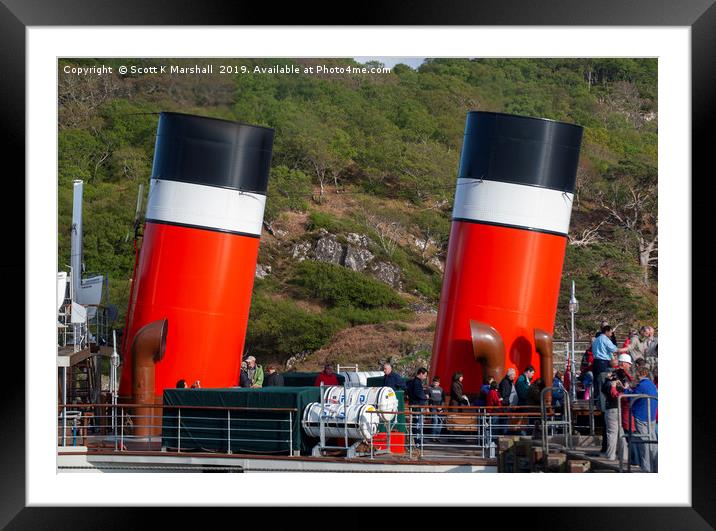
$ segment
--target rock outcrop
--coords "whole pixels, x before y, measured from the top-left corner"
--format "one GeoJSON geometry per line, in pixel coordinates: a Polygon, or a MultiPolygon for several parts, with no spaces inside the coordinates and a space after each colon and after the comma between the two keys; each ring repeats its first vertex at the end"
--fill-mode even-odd
{"type": "Polygon", "coordinates": [[[370,265],[370,271],[374,277],[380,280],[398,290],[402,290],[402,277],[400,268],[387,262],[377,262],[370,265]]]}
{"type": "Polygon", "coordinates": [[[262,279],[266,278],[271,272],[272,269],[270,265],[262,266],[264,265],[259,264],[258,263],[256,267],[255,278],[262,279]]]}
{"type": "Polygon", "coordinates": [[[294,244],[291,250],[292,258],[298,261],[309,259],[340,265],[357,272],[366,272],[389,285],[395,289],[402,290],[402,272],[399,267],[385,261],[376,261],[375,256],[369,249],[370,239],[365,235],[354,233],[349,233],[345,235],[346,244],[341,243],[336,235],[330,233],[322,228],[319,233],[319,237],[315,244],[309,241],[301,241],[294,244]]]}
{"type": "Polygon", "coordinates": [[[309,258],[312,250],[312,246],[311,242],[305,241],[300,241],[294,245],[291,252],[292,258],[300,262],[309,258]]]}
{"type": "Polygon", "coordinates": [[[331,234],[324,230],[321,231],[321,236],[316,243],[314,254],[316,260],[331,263],[338,265],[342,265],[344,254],[344,248],[338,240],[337,236],[331,234]]]}

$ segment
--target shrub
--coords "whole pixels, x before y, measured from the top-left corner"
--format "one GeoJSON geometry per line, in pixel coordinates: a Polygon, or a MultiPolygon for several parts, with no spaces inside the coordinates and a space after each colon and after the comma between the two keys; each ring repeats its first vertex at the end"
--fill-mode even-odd
{"type": "Polygon", "coordinates": [[[332,314],[326,313],[315,314],[299,308],[293,301],[271,299],[257,292],[253,298],[247,333],[247,340],[246,345],[254,354],[267,356],[285,358],[300,352],[317,350],[326,345],[335,333],[346,326],[346,322],[332,314]]]}
{"type": "Polygon", "coordinates": [[[309,214],[307,229],[311,231],[315,230],[324,229],[332,233],[336,234],[354,232],[361,232],[362,228],[359,224],[352,220],[347,218],[338,218],[328,213],[319,211],[311,211],[309,214]]]}
{"type": "Polygon", "coordinates": [[[402,308],[406,303],[388,286],[363,274],[331,264],[307,260],[297,266],[292,282],[298,289],[299,295],[308,298],[317,299],[332,307],[352,307],[369,309],[376,308],[402,308]]]}
{"type": "Polygon", "coordinates": [[[283,165],[272,168],[268,183],[268,193],[265,212],[265,218],[269,221],[276,219],[281,212],[290,211],[305,211],[307,207],[307,199],[311,193],[311,177],[299,170],[292,170],[283,165]]]}
{"type": "MultiPolygon", "coordinates": [[[[345,321],[352,326],[380,323],[402,319],[408,319],[411,314],[406,310],[400,310],[380,308],[376,309],[363,309],[352,307],[337,307],[328,311],[336,317],[345,321]]],[[[396,323],[395,330],[402,326],[407,331],[407,327],[396,323]]]]}

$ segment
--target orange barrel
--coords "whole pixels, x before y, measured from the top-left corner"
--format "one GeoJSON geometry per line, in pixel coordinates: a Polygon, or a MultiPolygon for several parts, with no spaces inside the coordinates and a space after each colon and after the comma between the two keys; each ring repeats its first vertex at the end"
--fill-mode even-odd
{"type": "Polygon", "coordinates": [[[274,133],[273,129],[229,121],[174,113],[160,113],[142,247],[139,253],[127,317],[125,346],[120,394],[129,396],[132,388],[131,353],[128,347],[137,331],[148,322],[167,318],[172,331],[167,340],[164,358],[157,364],[155,374],[155,393],[158,397],[166,387],[174,387],[180,378],[190,382],[200,380],[203,387],[224,387],[237,385],[246,332],[263,218],[274,133]]]}
{"type": "Polygon", "coordinates": [[[445,382],[450,382],[454,372],[463,372],[465,393],[478,393],[482,383],[482,366],[475,360],[471,338],[470,320],[479,321],[494,327],[502,337],[505,347],[504,368],[515,367],[518,373],[533,364],[539,376],[540,365],[534,342],[534,328],[553,332],[583,128],[579,126],[550,120],[479,111],[468,113],[456,190],[451,230],[433,348],[431,371],[445,382]]]}

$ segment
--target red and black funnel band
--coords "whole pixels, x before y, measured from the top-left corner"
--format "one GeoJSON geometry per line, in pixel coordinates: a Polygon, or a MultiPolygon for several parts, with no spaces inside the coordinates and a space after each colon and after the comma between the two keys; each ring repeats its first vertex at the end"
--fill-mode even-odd
{"type": "Polygon", "coordinates": [[[479,179],[534,186],[573,193],[575,185],[578,161],[583,131],[581,126],[550,120],[489,112],[476,111],[468,113],[467,117],[458,178],[479,179]]]}
{"type": "Polygon", "coordinates": [[[274,129],[224,120],[174,113],[162,112],[160,116],[156,140],[152,179],[181,182],[232,189],[266,195],[274,135],[274,129]]]}
{"type": "Polygon", "coordinates": [[[261,235],[252,233],[207,226],[197,225],[177,222],[173,222],[147,218],[145,223],[150,223],[162,225],[166,225],[186,228],[203,230],[228,234],[259,239],[261,235]]]}
{"type": "Polygon", "coordinates": [[[567,234],[560,232],[534,227],[522,226],[503,223],[485,221],[462,218],[452,218],[452,222],[462,222],[474,224],[491,226],[524,230],[557,236],[566,238],[567,234]]]}

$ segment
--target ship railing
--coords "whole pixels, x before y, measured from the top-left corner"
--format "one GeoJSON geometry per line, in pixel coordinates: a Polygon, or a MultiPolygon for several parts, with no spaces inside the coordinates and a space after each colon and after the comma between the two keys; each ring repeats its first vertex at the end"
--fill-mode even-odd
{"type": "Polygon", "coordinates": [[[74,352],[79,352],[88,346],[90,333],[89,319],[85,318],[84,322],[72,323],[72,305],[69,303],[63,305],[58,313],[58,346],[62,348],[72,346],[74,352]]]}
{"type": "Polygon", "coordinates": [[[292,455],[294,451],[294,424],[298,411],[294,408],[226,407],[127,403],[114,405],[106,404],[75,404],[59,405],[58,420],[58,446],[60,450],[68,451],[74,446],[83,446],[97,450],[113,450],[117,452],[146,451],[177,452],[204,451],[216,453],[254,452],[292,455]]]}
{"type": "MultiPolygon", "coordinates": [[[[58,412],[58,444],[60,451],[71,451],[73,446],[85,446],[90,451],[97,450],[121,452],[143,451],[176,452],[208,451],[216,454],[249,453],[296,455],[298,442],[294,434],[296,422],[300,422],[301,412],[294,408],[225,407],[126,403],[116,404],[60,404],[58,412]]],[[[541,416],[540,407],[528,406],[494,407],[478,406],[442,406],[438,412],[435,406],[408,406],[405,411],[369,411],[371,415],[393,416],[390,422],[380,421],[382,429],[365,442],[365,454],[372,458],[389,453],[401,454],[409,459],[434,460],[457,458],[472,458],[487,459],[496,457],[497,437],[505,435],[532,436],[541,416]]],[[[561,413],[554,410],[549,418],[555,421],[561,413]]]]}
{"type": "MultiPolygon", "coordinates": [[[[387,446],[397,453],[405,454],[410,458],[433,460],[456,458],[468,458],[491,459],[497,456],[497,437],[510,435],[525,436],[533,436],[536,428],[540,434],[542,413],[539,406],[440,406],[428,405],[426,406],[406,406],[405,412],[397,415],[395,421],[388,427],[384,427],[387,436],[380,438],[376,448],[382,450],[387,446]]],[[[552,407],[547,413],[547,418],[551,421],[557,421],[564,418],[562,411],[552,407]]],[[[555,435],[556,424],[547,425],[548,436],[555,435]]],[[[371,441],[371,457],[375,454],[375,436],[371,441]]],[[[375,411],[371,413],[378,415],[392,412],[375,411]]]]}
{"type": "Polygon", "coordinates": [[[91,317],[87,316],[84,322],[80,323],[72,323],[72,307],[71,302],[63,305],[58,313],[58,346],[62,347],[72,346],[75,353],[87,347],[91,342],[100,345],[112,345],[111,330],[111,323],[109,319],[109,308],[104,305],[82,305],[88,308],[96,308],[95,314],[91,317]]]}
{"type": "Polygon", "coordinates": [[[636,445],[639,458],[639,465],[642,465],[644,460],[649,460],[650,472],[656,472],[658,465],[655,449],[658,449],[658,437],[656,431],[656,420],[652,421],[652,399],[656,402],[658,408],[658,396],[643,394],[622,394],[617,402],[618,422],[618,439],[617,452],[619,456],[619,472],[631,472],[632,462],[632,447],[636,445]],[[633,415],[633,409],[634,403],[639,400],[646,400],[647,418],[646,427],[640,430],[633,415]],[[623,402],[628,401],[629,408],[628,423],[629,427],[635,426],[635,430],[624,430],[622,420],[623,402]],[[626,453],[627,458],[625,467],[624,458],[626,453]]]}

